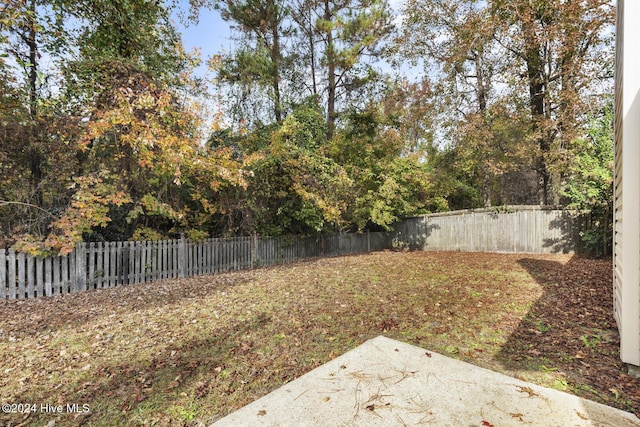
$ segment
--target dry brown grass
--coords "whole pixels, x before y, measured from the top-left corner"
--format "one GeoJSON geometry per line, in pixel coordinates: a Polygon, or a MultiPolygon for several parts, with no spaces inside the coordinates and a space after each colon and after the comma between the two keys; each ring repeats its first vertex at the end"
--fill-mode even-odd
{"type": "Polygon", "coordinates": [[[38,300],[0,302],[0,403],[36,403],[35,413],[0,415],[6,425],[100,425],[206,425],[379,334],[497,370],[635,412],[640,410],[639,382],[627,376],[618,358],[618,339],[611,314],[611,260],[593,260],[563,255],[551,256],[422,252],[405,253],[386,252],[367,255],[311,261],[300,264],[120,288],[38,300]],[[54,414],[40,412],[40,404],[64,405],[76,403],[89,405],[90,412],[54,414]]]}

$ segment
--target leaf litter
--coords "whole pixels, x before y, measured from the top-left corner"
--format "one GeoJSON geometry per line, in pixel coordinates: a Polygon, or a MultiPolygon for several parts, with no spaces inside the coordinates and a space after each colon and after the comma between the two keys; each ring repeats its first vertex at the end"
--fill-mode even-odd
{"type": "Polygon", "coordinates": [[[639,381],[629,376],[619,358],[619,339],[611,311],[611,260],[565,255],[534,255],[434,252],[382,252],[365,255],[315,260],[297,264],[109,289],[43,299],[0,302],[0,394],[6,403],[88,404],[89,414],[50,413],[0,414],[0,422],[6,425],[131,425],[184,426],[207,425],[339,355],[380,334],[428,349],[449,356],[636,413],[640,413],[639,381]]]}

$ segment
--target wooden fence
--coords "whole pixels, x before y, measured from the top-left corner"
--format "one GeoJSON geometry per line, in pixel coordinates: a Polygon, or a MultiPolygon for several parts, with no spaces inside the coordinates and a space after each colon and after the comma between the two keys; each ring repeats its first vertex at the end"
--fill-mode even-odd
{"type": "Polygon", "coordinates": [[[432,214],[405,220],[395,225],[393,233],[340,234],[335,236],[266,238],[257,236],[230,238],[214,238],[198,242],[184,239],[163,241],[90,243],[78,244],[69,256],[43,258],[30,256],[10,250],[0,249],[0,301],[73,293],[117,286],[288,263],[310,258],[336,256],[376,251],[395,247],[416,250],[439,250],[538,253],[578,252],[581,248],[579,234],[585,221],[570,211],[531,206],[511,206],[503,208],[493,208],[432,214]]]}
{"type": "Polygon", "coordinates": [[[570,211],[538,206],[506,206],[506,207],[456,211],[426,215],[405,220],[396,226],[393,236],[394,246],[405,247],[414,250],[440,250],[527,253],[562,253],[579,252],[582,248],[579,232],[584,226],[584,217],[570,211]]]}
{"type": "Polygon", "coordinates": [[[310,258],[336,256],[382,250],[390,247],[391,243],[388,233],[366,233],[362,234],[341,234],[332,236],[263,238],[258,236],[230,238],[213,238],[202,241],[180,240],[156,241],[91,243],[81,243],[66,257],[35,257],[9,250],[0,249],[0,300],[22,299],[73,293],[96,289],[175,278],[179,278],[293,262],[310,258]]]}

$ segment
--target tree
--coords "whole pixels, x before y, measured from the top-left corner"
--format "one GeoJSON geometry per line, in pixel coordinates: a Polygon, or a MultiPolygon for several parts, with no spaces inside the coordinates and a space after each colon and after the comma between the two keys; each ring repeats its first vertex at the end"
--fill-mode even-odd
{"type": "Polygon", "coordinates": [[[503,186],[515,175],[518,182],[530,181],[529,168],[535,171],[534,194],[528,195],[530,185],[522,186],[523,193],[501,198],[504,203],[516,199],[531,203],[534,195],[537,203],[548,204],[560,202],[557,187],[562,184],[573,141],[579,135],[590,105],[602,103],[601,90],[610,85],[611,47],[613,9],[607,1],[491,1],[411,0],[405,7],[406,18],[397,51],[414,59],[424,56],[440,90],[439,102],[443,107],[441,118],[442,134],[464,151],[475,152],[480,174],[477,185],[482,190],[485,206],[499,201],[490,189],[497,177],[503,186]],[[518,132],[505,131],[514,120],[518,125],[518,132]],[[517,152],[526,156],[504,156],[510,152],[517,152]]]}
{"type": "Polygon", "coordinates": [[[502,99],[495,86],[504,65],[501,61],[498,44],[495,39],[496,28],[494,20],[484,2],[473,0],[460,1],[444,0],[425,1],[413,0],[406,3],[404,11],[406,15],[402,30],[396,39],[395,53],[415,60],[422,59],[426,68],[435,78],[436,90],[432,91],[437,100],[431,102],[440,106],[438,114],[441,128],[440,134],[450,143],[449,153],[456,153],[456,158],[445,162],[453,175],[458,177],[451,181],[445,178],[443,182],[449,182],[444,188],[458,188],[464,175],[464,186],[475,187],[474,195],[467,198],[469,206],[459,200],[452,204],[461,207],[476,207],[478,196],[482,198],[482,205],[487,206],[523,199],[521,193],[509,198],[502,189],[506,183],[504,177],[517,171],[524,161],[522,143],[527,125],[520,118],[515,109],[502,99]]]}
{"type": "Polygon", "coordinates": [[[586,230],[582,230],[581,235],[587,250],[599,255],[607,255],[611,253],[612,237],[612,225],[611,218],[613,210],[613,168],[614,154],[613,133],[614,123],[613,103],[610,101],[603,109],[590,117],[585,136],[574,141],[574,154],[565,184],[560,193],[570,200],[570,207],[582,212],[587,212],[589,216],[586,230]]]}
{"type": "MultiPolygon", "coordinates": [[[[35,252],[52,251],[67,252],[82,239],[127,238],[156,238],[167,233],[196,230],[216,208],[215,194],[222,185],[242,185],[242,178],[229,150],[206,150],[201,146],[200,117],[190,100],[190,93],[198,89],[190,76],[190,69],[198,60],[185,52],[162,4],[146,0],[126,0],[110,1],[88,0],[74,3],[62,1],[54,8],[42,8],[43,19],[36,28],[51,28],[49,14],[71,16],[76,19],[74,31],[65,32],[79,48],[71,54],[58,56],[57,70],[64,78],[50,98],[37,98],[35,119],[30,108],[28,126],[14,120],[3,126],[19,134],[36,128],[38,137],[29,141],[41,141],[39,168],[48,173],[39,179],[40,198],[26,200],[19,187],[3,176],[1,181],[5,219],[10,225],[12,237],[20,241],[19,249],[35,252]],[[39,213],[38,223],[16,227],[11,224],[18,208],[39,213]]],[[[18,179],[38,178],[32,167],[29,174],[22,173],[30,163],[3,146],[3,155],[13,160],[11,172],[17,172],[18,179]]],[[[13,107],[20,115],[31,102],[13,107]]],[[[31,94],[28,77],[22,89],[31,94]]],[[[2,40],[13,40],[11,34],[2,40]]]]}
{"type": "Polygon", "coordinates": [[[239,156],[247,173],[245,191],[237,191],[231,187],[223,194],[226,230],[233,233],[273,235],[294,234],[312,234],[337,231],[345,227],[344,214],[352,183],[343,168],[325,154],[326,137],[325,119],[317,105],[307,103],[297,107],[282,122],[256,130],[239,141],[241,148],[239,156]]]}
{"type": "Polygon", "coordinates": [[[318,18],[313,26],[320,41],[320,64],[324,69],[323,91],[326,97],[327,136],[330,140],[334,135],[338,113],[338,103],[341,98],[346,98],[373,81],[376,77],[376,73],[371,63],[366,62],[366,58],[379,58],[381,53],[380,44],[391,33],[391,17],[388,4],[385,0],[359,0],[354,2],[341,0],[322,0],[315,5],[315,12],[318,18]]]}
{"type": "Polygon", "coordinates": [[[499,0],[491,2],[491,9],[498,26],[496,38],[512,60],[511,73],[522,78],[514,81],[512,88],[519,93],[523,87],[527,87],[532,136],[538,150],[535,166],[539,179],[539,203],[546,204],[559,201],[553,191],[553,180],[562,180],[563,156],[579,133],[587,112],[596,99],[593,95],[599,93],[599,87],[612,77],[607,73],[611,68],[610,44],[613,34],[609,29],[614,23],[614,10],[610,2],[598,0],[557,2],[549,0],[521,1],[508,1],[499,0]]]}
{"type": "Polygon", "coordinates": [[[284,39],[290,36],[291,30],[287,20],[287,8],[282,0],[247,0],[243,2],[225,1],[217,4],[223,18],[234,23],[242,35],[240,39],[242,43],[240,49],[225,58],[223,65],[218,71],[219,79],[232,84],[239,84],[250,90],[255,83],[262,87],[268,88],[268,97],[270,101],[273,114],[272,118],[277,122],[281,122],[285,108],[284,99],[281,88],[283,84],[283,68],[290,66],[291,62],[284,51],[284,39]]]}
{"type": "Polygon", "coordinates": [[[328,144],[328,153],[338,164],[342,165],[353,182],[353,188],[345,217],[354,229],[361,230],[371,226],[389,229],[393,223],[402,218],[428,212],[427,207],[433,205],[432,177],[424,160],[425,154],[424,147],[428,145],[430,136],[424,127],[423,118],[416,107],[428,109],[429,105],[421,104],[423,91],[429,91],[425,85],[409,84],[405,82],[391,88],[379,104],[372,102],[363,110],[353,110],[345,117],[345,124],[328,144]],[[415,96],[405,96],[409,91],[415,96]],[[412,115],[417,112],[418,118],[412,115]]]}
{"type": "Polygon", "coordinates": [[[55,218],[61,206],[59,194],[67,194],[68,174],[78,164],[66,148],[66,142],[75,135],[73,121],[62,112],[52,89],[60,83],[41,66],[41,57],[46,54],[53,63],[60,59],[65,35],[60,31],[63,20],[60,11],[64,2],[59,1],[43,2],[31,0],[5,2],[2,7],[0,22],[0,92],[0,131],[2,135],[0,146],[3,167],[0,173],[0,196],[2,208],[0,212],[4,237],[11,242],[17,236],[32,233],[44,233],[48,224],[55,218]]]}

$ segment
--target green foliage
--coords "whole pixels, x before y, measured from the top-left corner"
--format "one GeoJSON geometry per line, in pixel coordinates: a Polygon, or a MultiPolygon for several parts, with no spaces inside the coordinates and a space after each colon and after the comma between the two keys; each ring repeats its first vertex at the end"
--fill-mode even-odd
{"type": "Polygon", "coordinates": [[[351,182],[341,167],[323,154],[320,148],[324,145],[325,137],[324,118],[317,108],[309,106],[301,106],[285,119],[280,126],[271,131],[269,144],[246,159],[245,165],[250,172],[247,182],[247,192],[239,196],[243,199],[240,204],[241,217],[245,220],[242,226],[244,232],[256,232],[267,235],[276,235],[292,233],[303,234],[310,234],[342,227],[343,221],[342,215],[345,208],[345,195],[351,182]]]}
{"type": "Polygon", "coordinates": [[[605,255],[611,252],[612,222],[610,218],[612,214],[613,194],[613,172],[614,154],[613,131],[613,102],[609,103],[597,116],[590,118],[588,128],[585,136],[575,141],[573,148],[574,156],[569,169],[569,176],[561,193],[571,201],[569,207],[587,212],[589,216],[588,228],[582,232],[582,238],[587,250],[598,255],[605,255]]]}
{"type": "Polygon", "coordinates": [[[398,124],[396,118],[383,112],[378,108],[373,107],[363,112],[352,112],[348,117],[348,124],[345,130],[338,133],[328,146],[328,152],[338,163],[342,164],[354,183],[350,211],[346,217],[359,231],[371,224],[387,229],[398,219],[426,212],[430,197],[430,175],[422,162],[420,152],[404,156],[405,142],[397,132],[398,124]]]}
{"type": "Polygon", "coordinates": [[[593,86],[584,76],[610,63],[604,34],[599,31],[611,16],[610,8],[593,9],[591,2],[549,4],[540,12],[526,2],[409,1],[395,48],[388,43],[393,21],[387,1],[287,0],[191,1],[192,8],[213,6],[241,35],[231,52],[210,59],[224,110],[211,116],[200,103],[207,88],[191,75],[200,55],[186,52],[170,19],[170,5],[152,0],[6,1],[0,10],[0,240],[32,253],[67,252],[80,240],[155,239],[183,234],[195,239],[224,234],[310,234],[340,230],[389,229],[398,219],[426,212],[512,203],[529,203],[548,199],[547,186],[552,181],[574,208],[591,212],[591,222],[583,237],[587,245],[606,254],[610,237],[611,189],[611,108],[585,125],[587,98],[593,86]],[[412,83],[400,76],[391,79],[378,68],[385,47],[402,55],[397,62],[427,59],[430,77],[412,83]],[[205,144],[204,125],[210,126],[205,144]]]}

